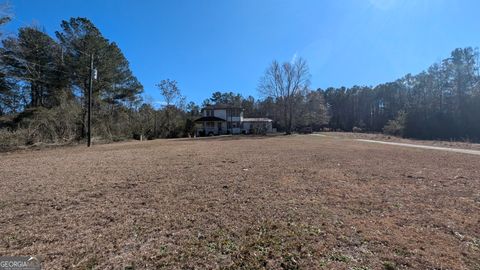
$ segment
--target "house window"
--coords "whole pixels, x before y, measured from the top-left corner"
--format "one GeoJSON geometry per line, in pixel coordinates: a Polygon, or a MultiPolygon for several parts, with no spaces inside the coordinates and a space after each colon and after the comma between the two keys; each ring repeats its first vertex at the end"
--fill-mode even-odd
{"type": "Polygon", "coordinates": [[[233,110],[232,108],[231,115],[234,117],[239,117],[240,115],[241,109],[235,108],[233,110]]]}
{"type": "Polygon", "coordinates": [[[241,109],[237,108],[231,108],[226,110],[226,114],[227,118],[230,117],[239,117],[241,113],[241,109]]]}
{"type": "Polygon", "coordinates": [[[206,116],[214,116],[213,110],[206,110],[206,116]]]}
{"type": "Polygon", "coordinates": [[[206,126],[209,128],[214,128],[214,122],[206,122],[206,126]]]}

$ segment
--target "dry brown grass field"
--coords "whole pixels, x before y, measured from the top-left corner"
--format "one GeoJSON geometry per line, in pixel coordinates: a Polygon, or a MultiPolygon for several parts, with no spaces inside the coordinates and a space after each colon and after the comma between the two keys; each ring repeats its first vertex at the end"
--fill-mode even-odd
{"type": "Polygon", "coordinates": [[[345,137],[298,136],[231,137],[200,139],[163,140],[96,145],[90,149],[80,146],[0,154],[0,255],[38,255],[43,261],[44,269],[455,269],[480,269],[480,156],[431,150],[359,142],[345,137]]]}

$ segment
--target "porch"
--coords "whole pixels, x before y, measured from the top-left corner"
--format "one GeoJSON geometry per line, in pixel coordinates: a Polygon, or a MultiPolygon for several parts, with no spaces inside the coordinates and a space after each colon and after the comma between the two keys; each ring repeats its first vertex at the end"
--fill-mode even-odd
{"type": "Polygon", "coordinates": [[[207,136],[220,135],[227,134],[227,125],[225,120],[217,117],[212,116],[208,116],[206,117],[202,117],[196,120],[195,121],[196,131],[196,135],[199,136],[207,136]]]}

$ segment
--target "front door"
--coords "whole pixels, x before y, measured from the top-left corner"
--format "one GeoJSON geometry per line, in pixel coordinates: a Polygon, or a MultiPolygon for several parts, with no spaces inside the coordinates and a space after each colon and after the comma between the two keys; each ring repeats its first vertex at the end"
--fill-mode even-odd
{"type": "Polygon", "coordinates": [[[222,122],[218,122],[218,133],[221,134],[222,132],[222,122]]]}

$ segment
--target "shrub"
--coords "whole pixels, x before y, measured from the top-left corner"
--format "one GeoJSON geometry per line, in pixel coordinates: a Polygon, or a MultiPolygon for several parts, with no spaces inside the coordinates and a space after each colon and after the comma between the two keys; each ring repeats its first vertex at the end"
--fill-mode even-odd
{"type": "Polygon", "coordinates": [[[3,151],[18,147],[26,144],[28,139],[28,135],[26,131],[27,130],[12,130],[8,128],[2,128],[4,129],[0,129],[0,151],[3,151]]]}
{"type": "Polygon", "coordinates": [[[383,129],[383,133],[386,134],[394,136],[402,136],[404,135],[406,120],[407,115],[404,111],[400,111],[397,116],[394,120],[389,120],[383,129]]]}
{"type": "Polygon", "coordinates": [[[71,106],[61,106],[50,109],[44,108],[39,108],[31,109],[27,115],[19,118],[17,128],[26,130],[28,137],[27,144],[32,144],[40,142],[49,143],[62,143],[69,142],[77,138],[80,109],[78,106],[73,105],[71,106]]]}
{"type": "Polygon", "coordinates": [[[60,106],[49,109],[41,107],[27,109],[9,120],[8,123],[4,123],[0,129],[0,150],[6,150],[25,145],[30,145],[38,143],[68,143],[78,138],[80,127],[80,114],[81,110],[79,105],[73,102],[65,102],[60,106]]]}
{"type": "Polygon", "coordinates": [[[363,132],[363,129],[355,126],[356,127],[353,127],[352,131],[356,133],[360,133],[363,132]]]}

